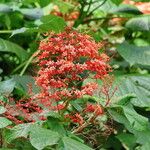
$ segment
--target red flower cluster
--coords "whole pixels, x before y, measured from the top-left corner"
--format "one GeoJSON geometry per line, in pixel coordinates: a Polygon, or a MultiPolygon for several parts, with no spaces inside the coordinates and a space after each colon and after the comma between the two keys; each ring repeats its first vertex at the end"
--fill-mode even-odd
{"type": "Polygon", "coordinates": [[[82,125],[84,122],[83,117],[78,113],[77,113],[73,115],[67,114],[65,117],[65,118],[69,118],[73,123],[78,123],[76,124],[82,125]]]}
{"type": "Polygon", "coordinates": [[[101,106],[97,104],[87,104],[85,111],[86,112],[95,113],[96,116],[102,115],[103,114],[103,110],[101,106]]]}
{"type": "Polygon", "coordinates": [[[40,68],[38,72],[38,76],[36,78],[36,84],[42,88],[42,92],[36,96],[39,99],[41,99],[43,106],[47,106],[51,109],[57,108],[60,110],[65,109],[68,101],[80,98],[84,95],[92,95],[94,90],[98,87],[96,83],[89,83],[83,86],[81,84],[89,75],[93,75],[93,79],[102,78],[110,72],[110,67],[107,63],[109,59],[105,54],[99,52],[100,47],[101,49],[101,44],[96,42],[89,36],[67,28],[64,32],[58,34],[50,33],[49,36],[40,43],[39,52],[37,55],[37,61],[40,68]],[[61,103],[58,105],[59,101],[61,103]]]}
{"type": "Polygon", "coordinates": [[[33,102],[31,98],[29,98],[18,100],[16,103],[15,100],[13,98],[9,98],[9,105],[7,102],[7,104],[1,101],[0,102],[1,105],[5,107],[7,111],[2,115],[12,121],[16,124],[20,124],[24,122],[33,122],[39,119],[39,115],[42,111],[42,110],[39,106],[38,104],[34,103],[33,102]]]}
{"type": "MultiPolygon", "coordinates": [[[[84,120],[84,116],[74,111],[73,110],[70,114],[66,114],[66,111],[70,105],[70,101],[80,98],[84,95],[93,95],[94,90],[96,90],[98,86],[97,83],[93,82],[87,83],[83,85],[84,80],[90,77],[94,79],[104,79],[108,74],[111,69],[107,62],[109,61],[109,57],[105,53],[100,53],[99,49],[102,47],[102,43],[97,43],[89,36],[67,28],[64,32],[58,34],[50,33],[48,37],[40,43],[39,51],[37,54],[37,61],[39,68],[39,70],[35,78],[37,86],[41,87],[41,91],[36,95],[31,91],[32,87],[29,87],[30,98],[26,98],[16,101],[12,98],[9,99],[10,103],[6,105],[0,101],[0,104],[5,106],[7,110],[3,115],[15,123],[18,124],[25,122],[33,122],[37,120],[45,120],[46,118],[42,116],[42,112],[46,110],[58,111],[71,121],[77,124],[81,125],[85,122],[84,120]]],[[[96,104],[88,104],[86,108],[83,108],[83,113],[93,113],[94,117],[96,117],[103,114],[103,111],[100,105],[96,104]]]]}

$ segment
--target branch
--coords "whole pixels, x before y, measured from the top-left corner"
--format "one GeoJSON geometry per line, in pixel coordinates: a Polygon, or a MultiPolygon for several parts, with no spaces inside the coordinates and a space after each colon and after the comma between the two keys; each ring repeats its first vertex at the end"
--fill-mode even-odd
{"type": "Polygon", "coordinates": [[[90,124],[92,123],[90,122],[93,122],[97,117],[96,111],[99,109],[96,109],[91,117],[84,123],[73,131],[71,132],[74,133],[79,133],[80,132],[90,124]]]}
{"type": "Polygon", "coordinates": [[[93,12],[104,4],[106,4],[104,3],[108,0],[104,0],[101,4],[94,8],[87,16],[90,16],[93,12]]]}
{"type": "Polygon", "coordinates": [[[90,0],[89,5],[87,9],[86,14],[87,14],[91,7],[92,1],[93,0],[90,0]]]}
{"type": "Polygon", "coordinates": [[[95,21],[103,19],[107,19],[120,18],[133,18],[131,16],[125,17],[121,16],[123,17],[117,16],[113,17],[113,16],[109,17],[101,17],[89,19],[84,20],[83,24],[84,23],[86,23],[91,21],[95,21]]]}
{"type": "Polygon", "coordinates": [[[0,30],[0,34],[6,34],[4,33],[9,34],[10,34],[14,31],[12,30],[0,30]]]}

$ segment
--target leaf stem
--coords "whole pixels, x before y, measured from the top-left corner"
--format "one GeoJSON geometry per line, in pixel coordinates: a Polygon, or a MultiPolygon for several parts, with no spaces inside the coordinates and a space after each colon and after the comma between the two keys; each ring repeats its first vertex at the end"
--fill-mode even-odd
{"type": "Polygon", "coordinates": [[[106,3],[107,0],[104,0],[101,4],[94,8],[87,16],[88,16],[92,15],[93,12],[106,3]]]}
{"type": "Polygon", "coordinates": [[[111,17],[103,17],[93,18],[85,20],[84,21],[83,23],[86,23],[92,21],[96,21],[102,19],[107,19],[120,18],[132,18],[133,16],[128,17],[130,16],[127,17],[119,16],[112,17],[114,16],[109,16],[111,17]]]}
{"type": "Polygon", "coordinates": [[[34,57],[34,53],[28,60],[26,63],[26,64],[23,68],[20,74],[20,76],[24,76],[23,75],[28,67],[32,61],[34,57]]]}
{"type": "Polygon", "coordinates": [[[90,124],[92,123],[90,122],[93,122],[97,117],[96,111],[98,110],[98,108],[96,109],[95,110],[92,116],[85,122],[73,131],[71,132],[74,133],[79,133],[80,132],[90,124]]]}
{"type": "Polygon", "coordinates": [[[6,34],[4,33],[9,34],[13,32],[13,30],[0,30],[0,34],[6,34]]]}
{"type": "Polygon", "coordinates": [[[27,61],[25,61],[22,63],[14,69],[11,73],[12,74],[16,72],[20,69],[25,65],[27,61]]]}

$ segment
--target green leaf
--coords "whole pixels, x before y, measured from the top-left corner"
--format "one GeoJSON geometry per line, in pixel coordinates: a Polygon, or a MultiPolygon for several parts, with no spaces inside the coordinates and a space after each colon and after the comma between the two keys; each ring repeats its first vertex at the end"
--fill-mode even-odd
{"type": "Polygon", "coordinates": [[[6,94],[2,95],[4,94],[0,95],[0,100],[5,103],[9,102],[9,99],[7,94],[5,95],[6,94]]]}
{"type": "Polygon", "coordinates": [[[61,115],[59,115],[59,113],[52,111],[48,112],[42,112],[41,116],[42,115],[43,115],[47,117],[51,117],[57,119],[61,120],[59,119],[61,119],[61,115]]]}
{"type": "Polygon", "coordinates": [[[11,9],[8,5],[4,4],[0,4],[0,13],[6,13],[11,12],[11,9]]]}
{"type": "MultiPolygon", "coordinates": [[[[50,4],[50,0],[43,0],[45,1],[41,0],[38,0],[38,3],[42,6],[40,7],[48,6],[46,5],[50,4]]],[[[33,0],[34,2],[36,1],[34,0],[33,0]]]]}
{"type": "Polygon", "coordinates": [[[79,103],[76,101],[71,101],[70,104],[79,112],[81,112],[83,109],[80,104],[81,103],[79,103]]]}
{"type": "Polygon", "coordinates": [[[149,150],[150,146],[150,143],[148,142],[144,144],[140,147],[140,150],[149,150]]]}
{"type": "Polygon", "coordinates": [[[34,129],[33,127],[30,133],[30,141],[33,147],[34,147],[39,150],[41,150],[46,147],[49,146],[57,144],[60,138],[59,134],[56,132],[46,129],[36,126],[34,126],[34,129]]]}
{"type": "Polygon", "coordinates": [[[71,8],[72,10],[73,6],[71,3],[63,1],[64,0],[50,0],[56,5],[57,5],[62,13],[68,13],[71,8]]]}
{"type": "Polygon", "coordinates": [[[11,35],[11,37],[17,34],[26,33],[32,33],[40,31],[37,29],[39,28],[30,28],[22,27],[22,28],[14,30],[13,31],[11,35]]]}
{"type": "Polygon", "coordinates": [[[147,149],[143,149],[149,145],[146,144],[150,143],[150,137],[149,139],[150,135],[150,130],[146,130],[141,132],[136,132],[134,133],[136,138],[137,138],[137,143],[141,144],[142,146],[143,144],[142,149],[143,150],[149,150],[147,149]]]}
{"type": "Polygon", "coordinates": [[[39,89],[37,85],[35,85],[35,81],[33,77],[29,75],[17,76],[19,75],[15,75],[11,77],[13,78],[12,79],[15,81],[16,85],[15,87],[27,93],[29,90],[29,86],[27,85],[31,85],[32,89],[32,92],[35,93],[39,92],[39,89]]]}
{"type": "Polygon", "coordinates": [[[122,0],[110,0],[117,5],[118,5],[124,1],[122,0]]]}
{"type": "Polygon", "coordinates": [[[0,129],[6,127],[11,124],[13,123],[7,119],[3,117],[0,117],[0,129]]]}
{"type": "Polygon", "coordinates": [[[42,16],[41,20],[43,24],[40,25],[39,28],[40,29],[43,31],[52,31],[59,32],[63,31],[66,25],[65,20],[64,22],[63,18],[56,16],[52,15],[48,15],[43,17],[42,16]]]}
{"type": "MultiPolygon", "coordinates": [[[[136,95],[134,94],[127,94],[121,97],[118,97],[117,100],[117,105],[122,105],[123,106],[129,104],[134,97],[135,99],[136,95]]],[[[113,101],[113,100],[112,99],[112,101],[113,101]]]]}
{"type": "Polygon", "coordinates": [[[150,31],[150,15],[144,15],[146,16],[142,16],[130,19],[126,24],[126,27],[134,31],[150,31]]]}
{"type": "Polygon", "coordinates": [[[14,30],[11,35],[11,37],[17,34],[26,32],[28,28],[24,27],[22,27],[22,28],[14,30]]]}
{"type": "Polygon", "coordinates": [[[0,52],[6,52],[15,53],[21,61],[23,61],[27,59],[28,58],[28,54],[23,48],[16,44],[6,40],[0,39],[0,52]]]}
{"type": "Polygon", "coordinates": [[[137,131],[143,131],[147,129],[148,127],[148,119],[144,117],[143,116],[138,114],[133,108],[134,107],[124,106],[122,107],[125,115],[128,120],[133,128],[134,129],[137,131]]]}
{"type": "Polygon", "coordinates": [[[139,11],[135,6],[126,4],[120,4],[122,5],[118,5],[120,6],[118,7],[112,11],[112,13],[119,14],[132,15],[139,15],[143,13],[139,11]]]}
{"type": "Polygon", "coordinates": [[[52,117],[48,117],[48,119],[47,123],[49,128],[53,131],[57,132],[61,135],[65,135],[66,133],[66,131],[64,127],[63,128],[63,123],[58,119],[52,117]]]}
{"type": "Polygon", "coordinates": [[[137,46],[130,44],[126,42],[123,43],[118,45],[117,48],[118,53],[128,62],[131,64],[129,65],[138,64],[145,65],[149,65],[150,67],[150,46],[146,46],[142,47],[143,46],[137,46]]]}
{"type": "Polygon", "coordinates": [[[119,140],[120,140],[122,144],[126,145],[126,147],[130,148],[128,149],[133,149],[136,144],[136,137],[132,134],[126,133],[122,133],[116,136],[119,140]]]}
{"type": "Polygon", "coordinates": [[[131,125],[130,123],[124,114],[122,109],[116,107],[114,108],[108,108],[108,111],[109,113],[115,121],[124,125],[126,129],[132,133],[134,132],[134,130],[131,125]]]}
{"type": "Polygon", "coordinates": [[[0,114],[3,114],[6,110],[3,106],[0,106],[0,114]]]}
{"type": "Polygon", "coordinates": [[[131,75],[126,75],[122,76],[116,77],[116,85],[118,86],[118,90],[115,92],[115,96],[117,97],[119,96],[123,96],[127,94],[131,94],[132,93],[136,95],[136,98],[133,98],[132,103],[137,106],[139,107],[143,107],[150,108],[150,76],[131,75]]]}
{"type": "Polygon", "coordinates": [[[127,129],[131,132],[136,131],[143,131],[148,129],[148,120],[147,118],[142,116],[143,115],[140,115],[135,111],[131,105],[126,106],[122,106],[117,105],[112,107],[117,107],[114,109],[115,108],[110,108],[109,111],[109,113],[113,116],[116,121],[125,125],[127,129]],[[117,118],[118,117],[120,118],[117,118]]]}
{"type": "Polygon", "coordinates": [[[7,28],[9,31],[11,28],[11,22],[10,18],[8,14],[7,13],[4,17],[4,20],[6,21],[4,21],[7,28]]]}
{"type": "Polygon", "coordinates": [[[4,81],[0,82],[0,94],[4,95],[8,95],[14,90],[16,82],[15,84],[15,81],[12,79],[11,79],[4,81]]]}
{"type": "Polygon", "coordinates": [[[31,19],[39,19],[43,16],[43,12],[41,8],[33,8],[31,9],[25,8],[21,9],[18,10],[28,18],[31,19]]]}
{"type": "Polygon", "coordinates": [[[10,142],[15,139],[22,137],[27,138],[27,137],[29,133],[32,128],[33,124],[31,123],[24,123],[26,124],[21,124],[17,125],[11,129],[10,130],[9,134],[6,135],[6,141],[9,142],[10,142]]]}
{"type": "Polygon", "coordinates": [[[62,139],[63,143],[63,147],[59,148],[59,150],[93,150],[93,149],[80,142],[75,140],[68,137],[63,137],[62,139]]]}

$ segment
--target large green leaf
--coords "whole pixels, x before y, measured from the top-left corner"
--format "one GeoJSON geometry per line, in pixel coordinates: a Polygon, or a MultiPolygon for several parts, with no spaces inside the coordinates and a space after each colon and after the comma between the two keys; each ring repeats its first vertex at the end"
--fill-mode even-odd
{"type": "Polygon", "coordinates": [[[118,5],[120,6],[115,9],[111,11],[113,12],[111,13],[120,14],[133,15],[138,15],[143,13],[141,12],[134,6],[133,5],[121,4],[122,5],[118,5]]]}
{"type": "Polygon", "coordinates": [[[64,30],[64,29],[66,25],[65,20],[64,22],[63,18],[56,16],[52,15],[48,15],[41,18],[42,23],[39,27],[39,29],[41,29],[43,31],[52,31],[59,32],[63,30],[64,30]]]}
{"type": "Polygon", "coordinates": [[[113,101],[115,103],[117,103],[117,105],[128,105],[134,97],[135,99],[136,97],[136,95],[134,94],[127,94],[120,97],[117,97],[117,99],[115,98],[116,99],[115,102],[113,101]]]}
{"type": "Polygon", "coordinates": [[[150,31],[150,15],[146,15],[148,16],[142,16],[130,19],[126,24],[126,27],[134,31],[150,31]]]}
{"type": "Polygon", "coordinates": [[[120,5],[118,4],[122,3],[123,0],[110,0],[117,5],[120,5]]]}
{"type": "Polygon", "coordinates": [[[126,129],[132,133],[134,132],[134,130],[131,125],[127,118],[126,117],[123,112],[120,108],[115,107],[113,108],[109,108],[108,111],[109,113],[115,121],[119,123],[124,125],[126,129]]]}
{"type": "Polygon", "coordinates": [[[144,130],[146,131],[136,132],[135,131],[135,135],[137,138],[137,143],[144,144],[148,142],[149,144],[150,142],[150,137],[149,139],[150,135],[150,130],[144,130]]]}
{"type": "MultiPolygon", "coordinates": [[[[120,99],[120,100],[113,103],[111,105],[109,109],[110,113],[110,114],[114,114],[115,112],[111,112],[113,109],[113,111],[117,111],[118,110],[118,112],[115,113],[117,113],[120,112],[120,115],[124,116],[120,118],[122,120],[118,120],[118,122],[123,123],[126,127],[127,125],[127,129],[129,127],[129,131],[131,126],[133,130],[138,131],[143,131],[148,129],[148,119],[145,117],[144,117],[136,112],[133,107],[131,103],[131,99],[132,101],[134,97],[130,96],[130,98],[127,94],[126,98],[124,97],[120,99]],[[129,126],[126,124],[127,122],[131,125],[129,126]],[[125,120],[129,120],[126,122],[125,121],[125,120]],[[124,101],[126,102],[123,102],[124,101]]],[[[113,115],[112,115],[112,116],[117,117],[113,115]]],[[[118,117],[118,114],[116,114],[117,115],[118,117]]],[[[113,102],[113,100],[111,101],[113,102]]]]}
{"type": "Polygon", "coordinates": [[[30,133],[30,141],[33,147],[34,146],[36,149],[41,150],[46,147],[49,146],[57,144],[60,138],[59,134],[56,132],[46,129],[36,126],[33,128],[32,129],[30,133]]]}
{"type": "Polygon", "coordinates": [[[5,13],[12,11],[11,10],[10,6],[9,6],[5,4],[0,4],[0,12],[5,13]]]}
{"type": "Polygon", "coordinates": [[[80,142],[75,140],[68,137],[64,137],[62,138],[63,144],[64,145],[60,148],[58,149],[61,150],[93,150],[93,149],[87,146],[80,142]]]}
{"type": "Polygon", "coordinates": [[[6,138],[7,142],[10,142],[15,139],[18,138],[22,137],[27,138],[28,135],[30,130],[32,129],[33,124],[31,123],[27,123],[25,124],[21,124],[17,125],[11,129],[10,128],[10,132],[6,135],[6,138]]]}
{"type": "Polygon", "coordinates": [[[64,123],[60,122],[60,120],[52,117],[48,117],[48,119],[47,124],[49,128],[53,131],[57,132],[61,135],[65,135],[66,133],[66,131],[64,127],[63,128],[63,124],[64,123]]]}
{"type": "Polygon", "coordinates": [[[31,8],[33,9],[26,8],[22,8],[24,9],[20,9],[18,10],[28,18],[31,19],[40,19],[43,15],[43,10],[40,8],[31,8]]]}
{"type": "Polygon", "coordinates": [[[23,61],[27,59],[28,58],[28,54],[23,48],[16,44],[6,40],[0,39],[0,52],[6,52],[15,53],[21,61],[23,61]]]}
{"type": "Polygon", "coordinates": [[[135,75],[126,75],[122,76],[116,77],[116,83],[118,87],[118,89],[115,94],[118,98],[118,96],[122,96],[126,94],[132,93],[136,95],[136,98],[133,98],[132,103],[137,106],[140,107],[146,107],[150,108],[150,76],[146,75],[145,76],[135,75]]]}
{"type": "Polygon", "coordinates": [[[147,129],[148,127],[148,119],[144,117],[143,116],[138,114],[133,108],[134,107],[124,106],[122,108],[126,117],[130,123],[133,129],[135,129],[137,131],[143,131],[147,129]]]}
{"type": "Polygon", "coordinates": [[[117,46],[117,50],[122,57],[128,62],[130,63],[130,65],[136,64],[149,65],[150,67],[150,46],[146,46],[142,47],[143,46],[137,46],[130,44],[126,42],[125,42],[121,44],[120,44],[117,46]]]}
{"type": "Polygon", "coordinates": [[[127,129],[131,132],[136,131],[142,131],[147,130],[148,126],[148,119],[144,117],[143,116],[138,114],[133,108],[131,105],[124,106],[120,105],[116,105],[114,106],[110,106],[113,107],[109,109],[109,112],[116,121],[125,125],[127,129]],[[119,118],[115,118],[118,116],[119,116],[119,118]]]}
{"type": "Polygon", "coordinates": [[[6,110],[3,106],[0,106],[0,114],[3,114],[6,110]]]}
{"type": "Polygon", "coordinates": [[[132,134],[126,133],[122,133],[116,136],[119,140],[120,140],[122,144],[129,148],[130,150],[133,149],[136,143],[136,137],[132,134]]]}
{"type": "Polygon", "coordinates": [[[0,129],[6,127],[11,124],[13,123],[7,119],[3,117],[0,117],[0,129]]]}
{"type": "Polygon", "coordinates": [[[4,81],[0,82],[0,94],[4,95],[8,95],[14,90],[16,82],[15,84],[15,81],[12,79],[11,79],[4,81]]]}
{"type": "Polygon", "coordinates": [[[39,90],[38,86],[35,85],[35,81],[33,77],[29,75],[17,76],[19,75],[16,75],[12,76],[12,79],[16,82],[16,86],[15,87],[27,93],[29,90],[29,86],[30,84],[32,88],[32,92],[36,93],[40,91],[39,90]]]}
{"type": "Polygon", "coordinates": [[[148,130],[147,130],[140,132],[135,132],[135,136],[137,139],[137,141],[136,142],[140,144],[141,145],[142,145],[140,149],[141,150],[149,150],[150,144],[150,137],[149,139],[150,135],[150,129],[148,130]]]}

